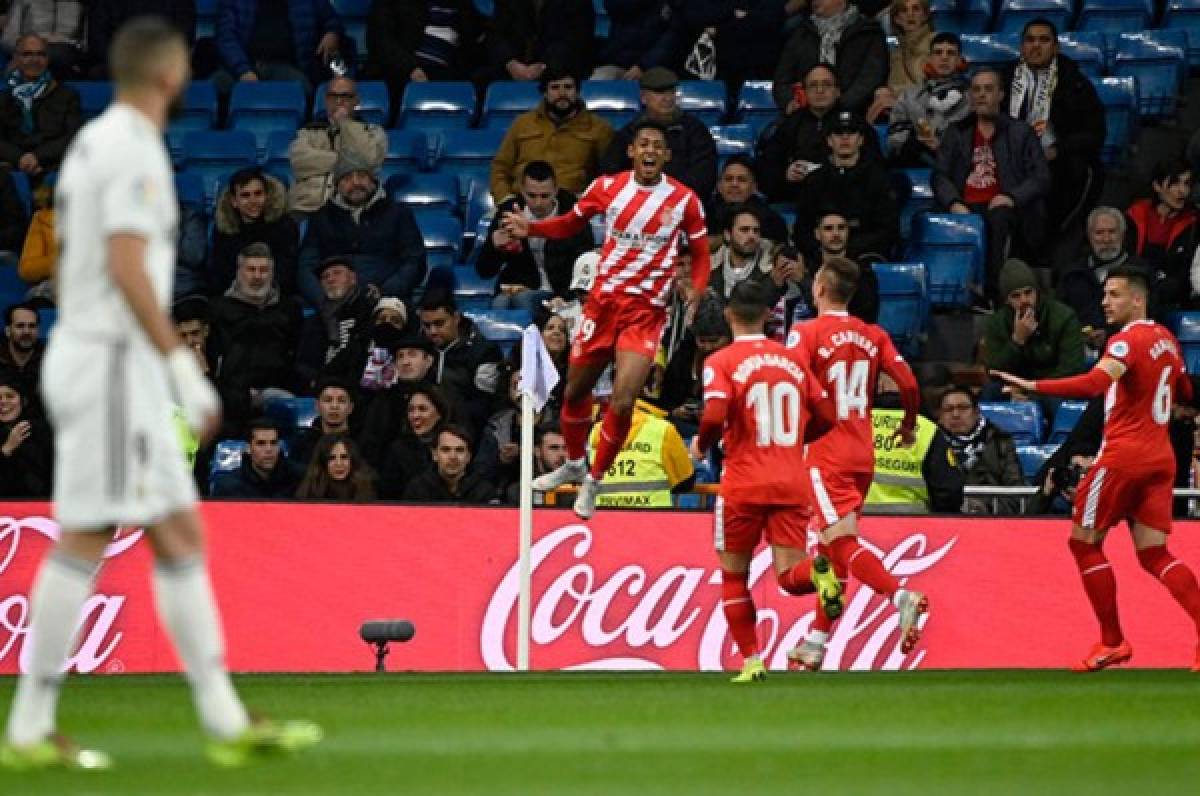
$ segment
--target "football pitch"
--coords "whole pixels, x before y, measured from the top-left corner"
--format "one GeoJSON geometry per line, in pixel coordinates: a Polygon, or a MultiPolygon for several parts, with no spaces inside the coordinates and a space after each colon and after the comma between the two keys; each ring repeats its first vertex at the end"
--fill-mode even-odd
{"type": "MultiPolygon", "coordinates": [[[[1088,676],[1042,671],[774,674],[765,683],[736,687],[717,674],[561,673],[520,675],[418,674],[238,677],[238,684],[252,709],[277,717],[308,717],[324,725],[328,738],[312,752],[233,771],[215,770],[205,762],[186,687],[176,677],[78,677],[70,680],[63,697],[60,727],[79,741],[111,752],[118,767],[106,773],[47,772],[18,776],[0,770],[0,794],[451,794],[807,794],[1196,794],[1200,788],[1200,677],[1181,671],[1114,671],[1088,676]]],[[[15,680],[0,678],[0,711],[7,711],[15,680]]]]}

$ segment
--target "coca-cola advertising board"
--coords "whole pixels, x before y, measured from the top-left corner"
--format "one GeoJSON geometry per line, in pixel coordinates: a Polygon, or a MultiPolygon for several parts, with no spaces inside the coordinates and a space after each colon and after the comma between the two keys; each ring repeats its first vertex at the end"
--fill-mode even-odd
{"type": "MultiPolygon", "coordinates": [[[[202,509],[209,528],[209,561],[226,631],[229,665],[236,671],[287,672],[363,671],[373,668],[373,651],[357,637],[365,619],[411,619],[417,630],[411,642],[393,645],[387,662],[391,670],[511,671],[515,663],[518,581],[517,512],[511,509],[208,503],[202,509]]],[[[826,656],[826,667],[848,670],[935,668],[1060,667],[1081,655],[1098,637],[1066,544],[1066,520],[899,517],[867,517],[863,532],[894,574],[929,595],[931,604],[920,645],[909,655],[900,654],[896,612],[886,600],[854,583],[826,656]]],[[[586,526],[565,510],[535,512],[531,662],[535,669],[733,669],[739,664],[720,609],[719,568],[711,546],[711,515],[679,512],[601,512],[586,526]]],[[[150,587],[151,555],[140,530],[128,529],[111,546],[95,594],[85,607],[73,671],[103,673],[176,671],[178,663],[157,621],[150,587]]],[[[18,671],[27,639],[31,582],[58,529],[45,503],[0,504],[0,674],[18,671]]],[[[1124,621],[1139,667],[1176,667],[1191,663],[1196,638],[1189,622],[1160,585],[1138,567],[1127,532],[1118,529],[1106,545],[1119,581],[1124,621]]],[[[814,601],[779,592],[766,550],[753,561],[751,584],[758,611],[758,632],[770,667],[785,668],[787,650],[801,641],[814,617],[814,601]]],[[[1179,523],[1171,547],[1183,559],[1200,564],[1196,523],[1179,523]]]]}

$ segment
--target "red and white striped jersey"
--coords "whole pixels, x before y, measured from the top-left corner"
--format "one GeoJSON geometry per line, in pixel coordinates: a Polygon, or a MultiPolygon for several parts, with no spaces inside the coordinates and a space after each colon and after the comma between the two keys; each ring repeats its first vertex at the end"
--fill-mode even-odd
{"type": "Polygon", "coordinates": [[[666,306],[671,287],[678,232],[683,229],[690,241],[698,241],[707,235],[702,204],[692,190],[666,174],[654,187],[641,186],[635,179],[632,170],[618,174],[599,177],[590,184],[571,211],[584,219],[603,213],[607,230],[597,276],[592,289],[593,295],[612,293],[644,297],[657,306],[666,306]]]}

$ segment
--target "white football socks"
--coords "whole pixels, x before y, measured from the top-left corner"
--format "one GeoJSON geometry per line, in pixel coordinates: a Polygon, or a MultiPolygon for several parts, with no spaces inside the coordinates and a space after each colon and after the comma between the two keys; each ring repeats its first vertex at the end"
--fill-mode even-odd
{"type": "Polygon", "coordinates": [[[219,619],[205,564],[201,557],[176,562],[157,562],[154,573],[154,588],[159,615],[174,643],[192,690],[193,700],[202,725],[207,732],[219,738],[230,739],[241,733],[250,725],[246,710],[235,692],[223,659],[223,643],[219,619]]]}
{"type": "Polygon", "coordinates": [[[59,692],[65,676],[64,666],[76,642],[80,616],[84,605],[91,594],[97,565],[56,550],[48,556],[39,573],[31,595],[31,622],[27,645],[28,671],[19,678],[8,722],[7,735],[10,744],[24,746],[39,742],[55,730],[55,715],[59,692]]]}

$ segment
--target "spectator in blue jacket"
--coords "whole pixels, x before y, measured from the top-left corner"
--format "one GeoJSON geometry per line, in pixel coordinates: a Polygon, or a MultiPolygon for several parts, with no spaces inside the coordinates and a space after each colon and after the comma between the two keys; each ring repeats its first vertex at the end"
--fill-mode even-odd
{"type": "Polygon", "coordinates": [[[372,168],[351,153],[341,153],[333,171],[336,194],[311,218],[300,256],[298,278],[301,296],[313,307],[321,306],[322,292],[316,269],[321,262],[334,255],[351,257],[359,283],[376,285],[381,295],[400,297],[409,307],[415,290],[422,282],[427,269],[424,242],[411,210],[388,197],[372,168]]]}
{"type": "Polygon", "coordinates": [[[242,457],[240,467],[233,471],[221,473],[215,477],[212,488],[212,497],[269,500],[291,499],[299,480],[297,471],[282,453],[279,428],[268,418],[259,418],[249,423],[246,439],[249,446],[242,457]]]}
{"type": "Polygon", "coordinates": [[[330,64],[340,59],[343,64],[353,64],[353,59],[347,56],[342,23],[328,0],[218,0],[215,37],[221,68],[212,78],[222,93],[228,93],[235,81],[292,80],[301,82],[309,94],[313,85],[331,76],[330,64]]]}

